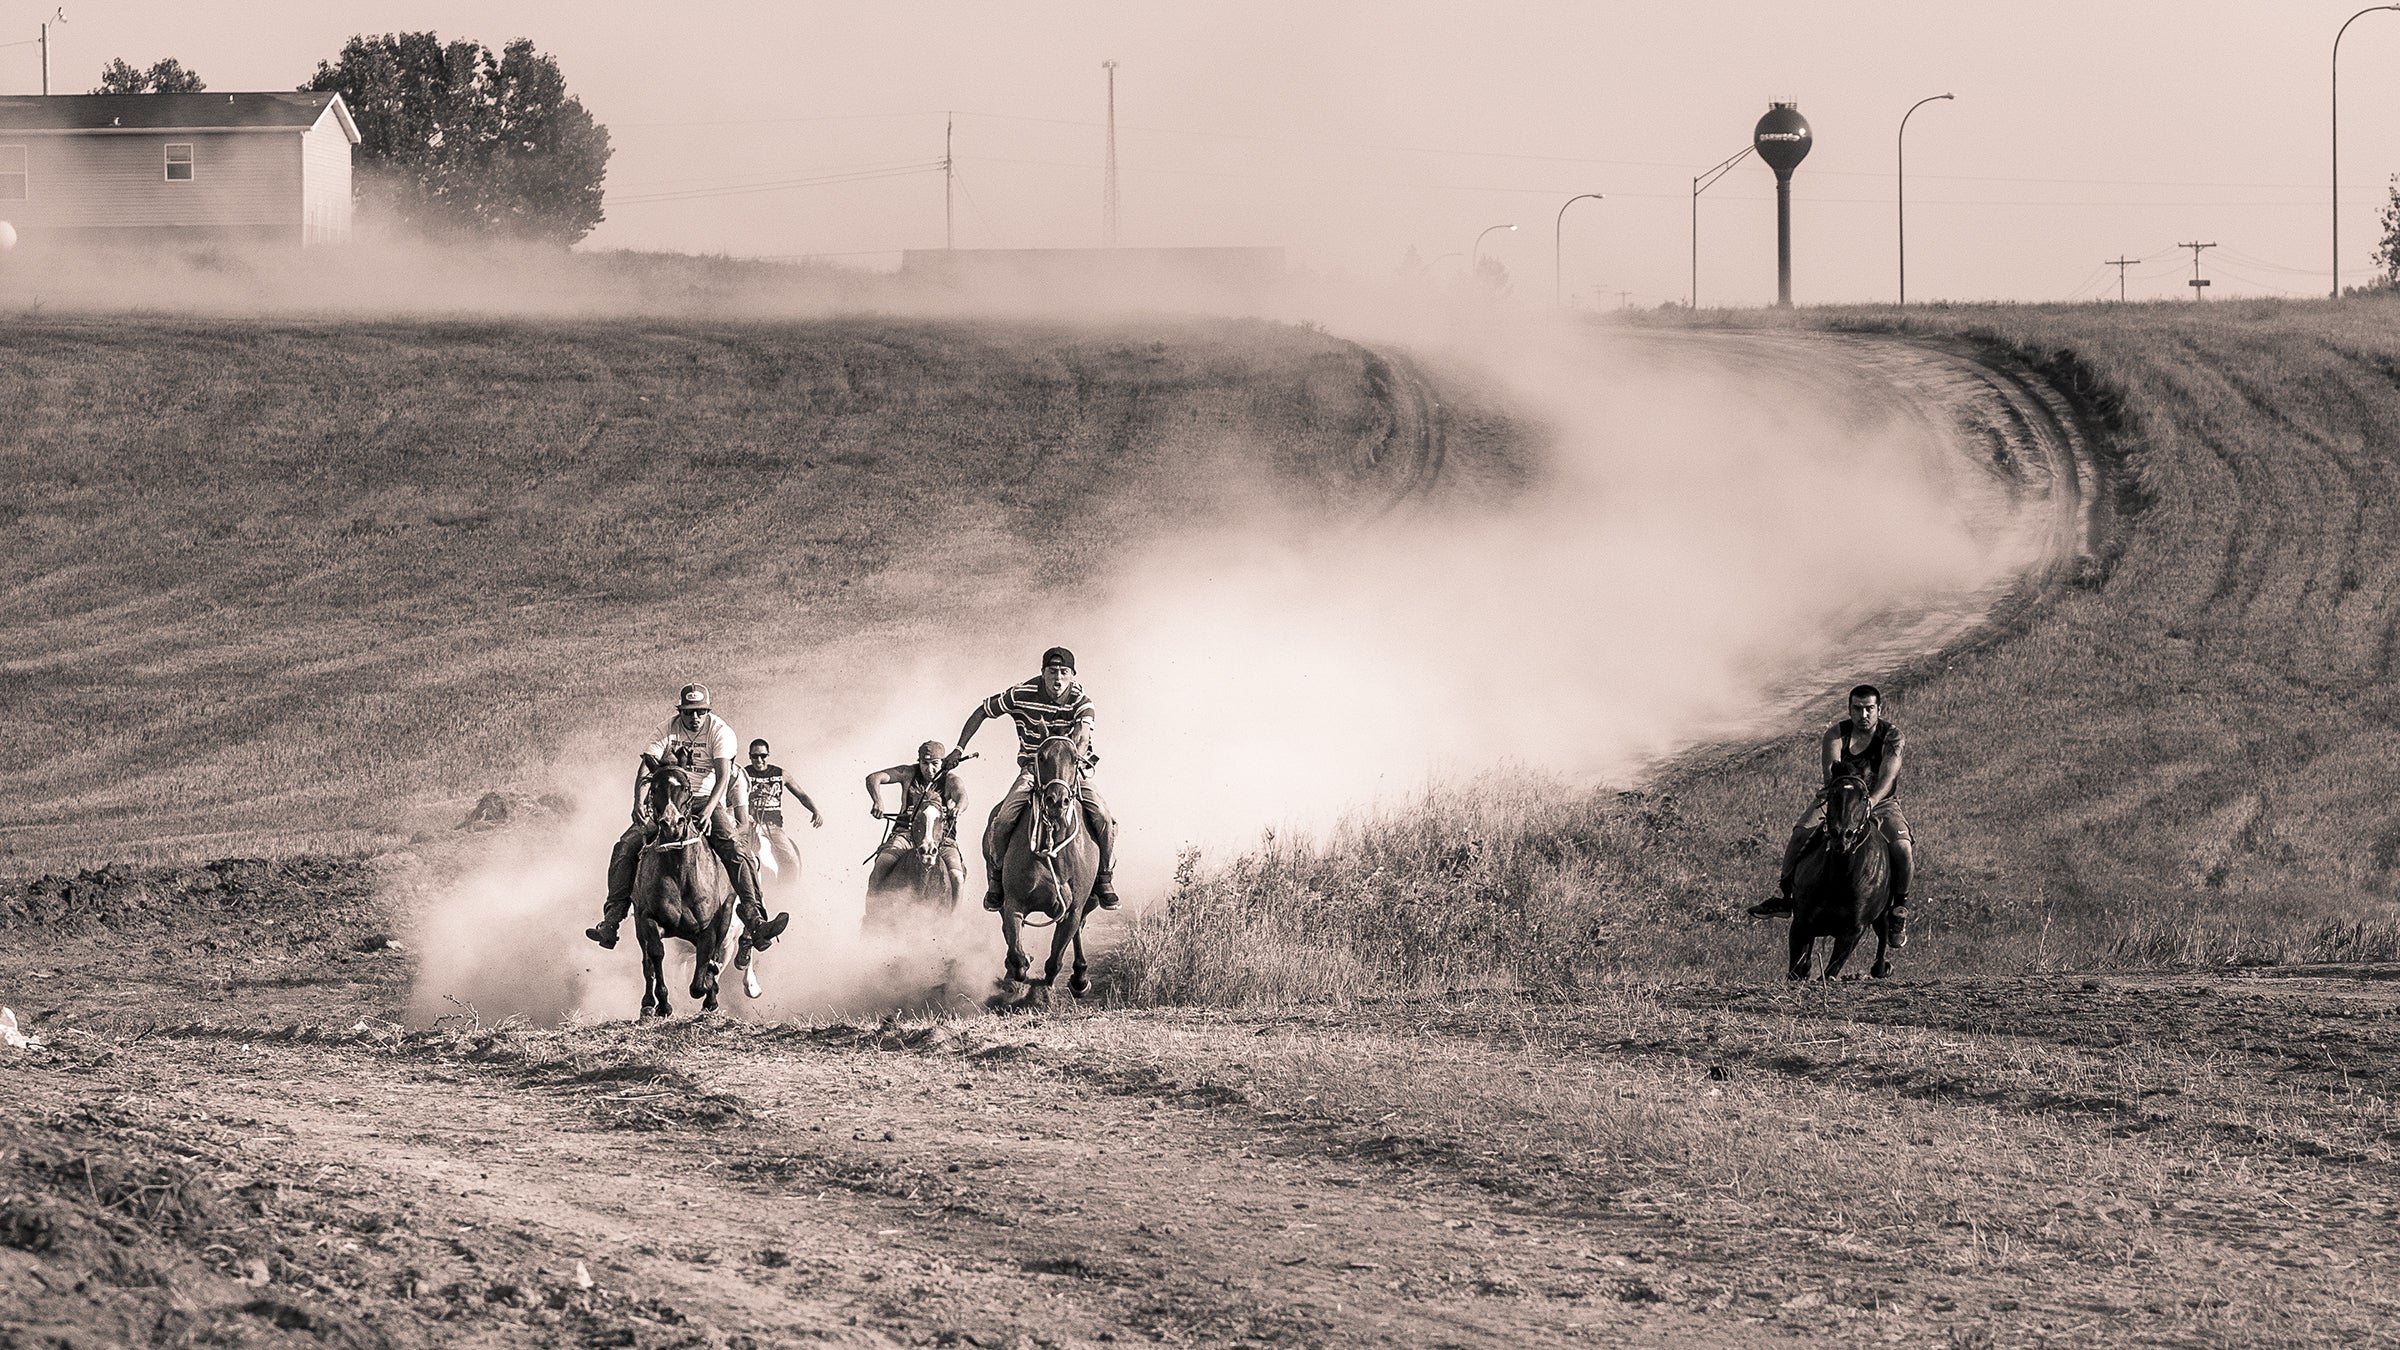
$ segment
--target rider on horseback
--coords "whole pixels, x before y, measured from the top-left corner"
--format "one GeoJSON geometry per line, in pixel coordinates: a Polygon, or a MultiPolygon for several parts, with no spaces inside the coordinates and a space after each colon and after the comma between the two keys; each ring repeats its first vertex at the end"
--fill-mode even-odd
{"type": "MultiPolygon", "coordinates": [[[[1829,727],[1821,739],[1821,780],[1830,781],[1839,770],[1854,772],[1867,781],[1872,814],[1888,842],[1891,860],[1891,904],[1888,912],[1891,945],[1905,946],[1906,903],[1913,867],[1913,842],[1895,794],[1904,754],[1904,738],[1899,726],[1882,716],[1879,690],[1863,683],[1849,692],[1849,717],[1829,727]]],[[[1823,788],[1795,826],[1783,855],[1778,895],[1746,910],[1753,916],[1790,915],[1794,909],[1792,890],[1797,864],[1825,820],[1826,794],[1823,788]]]]}
{"type": "Polygon", "coordinates": [[[1045,651],[1039,676],[988,698],[972,713],[942,765],[945,773],[962,761],[967,744],[989,717],[1011,716],[1019,739],[1018,765],[1021,770],[1010,790],[994,808],[982,843],[988,878],[984,909],[998,913],[1003,903],[1002,861],[1014,828],[1031,803],[1036,787],[1034,760],[1043,742],[1054,737],[1069,738],[1085,761],[1086,773],[1080,795],[1086,821],[1100,854],[1092,894],[1101,908],[1115,910],[1121,902],[1113,889],[1114,838],[1116,823],[1090,781],[1089,770],[1098,760],[1090,745],[1095,719],[1092,703],[1077,680],[1074,653],[1060,646],[1045,651]]]}
{"type": "MultiPolygon", "coordinates": [[[[956,823],[965,808],[966,794],[958,778],[946,765],[947,747],[931,739],[918,747],[915,763],[880,770],[866,776],[865,785],[871,801],[871,815],[878,820],[914,821],[932,796],[944,811],[942,838],[938,846],[945,867],[963,884],[964,868],[956,844],[956,823]],[[889,813],[883,809],[878,789],[896,785],[902,793],[898,811],[889,813]]],[[[872,860],[868,889],[879,890],[892,870],[908,857],[913,847],[904,827],[892,831],[872,860]]]]}
{"type": "Polygon", "coordinates": [[[783,796],[788,788],[794,801],[810,814],[812,828],[823,828],[823,817],[807,793],[788,779],[783,768],[769,762],[770,746],[765,739],[754,739],[748,745],[749,761],[742,768],[746,797],[746,814],[757,826],[761,849],[775,849],[776,855],[796,867],[800,861],[796,845],[792,844],[784,828],[783,796]]]}
{"type": "Polygon", "coordinates": [[[734,780],[733,759],[738,741],[730,726],[710,710],[710,695],[703,685],[684,686],[676,717],[644,753],[635,781],[634,821],[614,845],[608,869],[608,891],[601,923],[586,930],[586,936],[608,950],[617,944],[619,926],[631,910],[633,889],[649,827],[646,793],[654,766],[671,766],[684,771],[700,798],[691,811],[692,819],[704,822],[708,846],[724,866],[735,890],[738,912],[753,950],[765,950],[789,923],[788,913],[768,919],[760,899],[757,861],[742,841],[725,800],[734,780]]]}

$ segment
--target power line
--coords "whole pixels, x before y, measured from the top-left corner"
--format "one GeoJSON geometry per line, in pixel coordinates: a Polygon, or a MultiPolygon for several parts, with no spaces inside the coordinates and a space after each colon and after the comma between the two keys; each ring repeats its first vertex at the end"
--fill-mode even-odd
{"type": "Polygon", "coordinates": [[[912,165],[868,169],[786,180],[667,192],[607,197],[609,205],[624,205],[690,201],[782,191],[808,187],[875,181],[941,172],[944,164],[936,160],[912,165]]]}

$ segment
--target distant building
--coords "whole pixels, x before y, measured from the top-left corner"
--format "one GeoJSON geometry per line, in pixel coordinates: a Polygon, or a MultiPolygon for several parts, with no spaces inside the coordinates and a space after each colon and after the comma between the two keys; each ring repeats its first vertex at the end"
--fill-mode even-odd
{"type": "Polygon", "coordinates": [[[1252,299],[1267,292],[1283,279],[1286,267],[1284,249],[1273,247],[996,249],[922,249],[903,252],[901,274],[937,286],[1072,299],[1148,299],[1163,304],[1252,299]]]}
{"type": "Polygon", "coordinates": [[[10,221],[27,243],[159,244],[228,240],[312,245],[347,240],[352,228],[352,148],[361,137],[338,93],[203,93],[0,97],[0,220],[10,221]]]}

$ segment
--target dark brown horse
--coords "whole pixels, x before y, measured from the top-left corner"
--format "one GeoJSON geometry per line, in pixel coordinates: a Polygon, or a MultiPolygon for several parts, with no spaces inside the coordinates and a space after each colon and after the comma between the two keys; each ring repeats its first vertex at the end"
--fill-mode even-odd
{"type": "MultiPolygon", "coordinates": [[[[632,917],[642,955],[645,987],[641,1016],[671,1016],[671,1006],[662,971],[667,937],[681,940],[693,947],[695,972],[690,991],[706,1011],[717,1010],[719,977],[735,912],[732,881],[704,838],[708,823],[696,815],[692,780],[682,768],[664,765],[653,770],[646,803],[654,823],[643,848],[634,884],[632,917]]],[[[744,971],[746,993],[753,998],[761,996],[746,934],[735,963],[744,971]]]]}
{"type": "Polygon", "coordinates": [[[1869,803],[1867,782],[1854,772],[1838,771],[1827,781],[1825,825],[1799,861],[1794,876],[1795,909],[1791,919],[1789,979],[1806,980],[1812,971],[1814,941],[1822,936],[1834,940],[1823,975],[1826,980],[1837,978],[1864,933],[1871,927],[1879,940],[1871,973],[1876,979],[1888,977],[1890,878],[1889,845],[1869,803]]]}
{"type": "MultiPolygon", "coordinates": [[[[1003,855],[1002,931],[1007,945],[1006,980],[1032,985],[1014,1007],[1045,1007],[1067,950],[1075,952],[1070,992],[1079,998],[1089,990],[1088,967],[1082,944],[1082,927],[1095,902],[1090,898],[1100,856],[1086,823],[1082,798],[1083,768],[1080,747],[1068,737],[1051,737],[1035,753],[1035,801],[1018,822],[1003,855]],[[1055,928],[1043,978],[1030,982],[1021,933],[1035,915],[1046,916],[1055,928]]],[[[994,996],[995,1005],[1008,1003],[1003,994],[994,996]]]]}
{"type": "Polygon", "coordinates": [[[909,815],[889,817],[885,843],[868,861],[873,864],[864,916],[866,928],[888,930],[899,926],[910,913],[945,919],[956,910],[965,870],[950,826],[948,809],[937,791],[925,791],[918,809],[909,815]]]}

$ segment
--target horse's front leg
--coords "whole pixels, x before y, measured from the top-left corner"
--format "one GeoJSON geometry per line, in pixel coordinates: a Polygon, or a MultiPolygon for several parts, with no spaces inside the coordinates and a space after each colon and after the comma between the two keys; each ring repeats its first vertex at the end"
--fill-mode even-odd
{"type": "Polygon", "coordinates": [[[1000,914],[1007,953],[1004,968],[1004,978],[1010,982],[1022,982],[1027,979],[1028,961],[1022,945],[1022,906],[1014,896],[1004,897],[1000,914]]]}
{"type": "Polygon", "coordinates": [[[1080,1000],[1089,993],[1088,964],[1084,950],[1081,930],[1082,924],[1078,921],[1073,937],[1073,971],[1069,986],[1071,994],[1080,1000]]]}
{"type": "Polygon", "coordinates": [[[1823,978],[1829,981],[1838,978],[1847,961],[1859,943],[1863,930],[1852,929],[1836,935],[1825,969],[1823,978]]]}
{"type": "Polygon", "coordinates": [[[671,1009],[663,975],[664,941],[655,924],[645,917],[636,921],[636,936],[642,952],[645,989],[642,1016],[671,1017],[671,1009]]]}
{"type": "Polygon", "coordinates": [[[1805,930],[1796,915],[1792,921],[1789,942],[1789,958],[1788,979],[1795,981],[1803,981],[1809,978],[1813,962],[1814,935],[1803,936],[1805,930]]]}
{"type": "Polygon", "coordinates": [[[1873,963],[1869,974],[1876,979],[1888,978],[1892,971],[1887,955],[1889,940],[1889,923],[1888,916],[1879,919],[1874,926],[1877,944],[1873,963]]]}
{"type": "Polygon", "coordinates": [[[731,926],[732,912],[728,904],[704,930],[699,941],[695,942],[695,969],[691,992],[693,997],[702,1000],[703,1011],[715,1011],[718,1006],[719,977],[725,961],[725,949],[731,926]]]}

